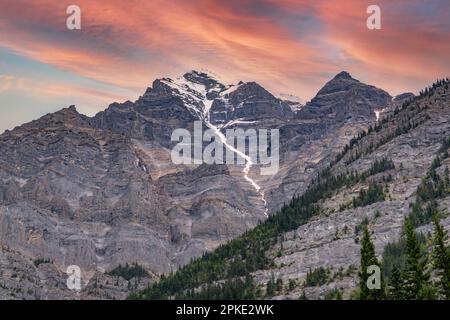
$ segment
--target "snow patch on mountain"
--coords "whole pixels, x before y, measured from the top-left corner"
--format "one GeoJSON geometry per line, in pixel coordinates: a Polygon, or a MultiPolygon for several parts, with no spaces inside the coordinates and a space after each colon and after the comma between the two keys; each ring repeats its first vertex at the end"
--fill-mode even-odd
{"type": "Polygon", "coordinates": [[[248,181],[252,186],[260,195],[261,200],[264,204],[266,217],[268,211],[267,206],[267,202],[260,186],[249,175],[250,169],[254,163],[250,156],[239,150],[229,143],[220,129],[233,124],[244,123],[252,123],[250,122],[237,119],[228,123],[221,127],[212,124],[210,120],[210,111],[215,99],[222,99],[226,101],[229,94],[238,88],[242,83],[235,85],[224,85],[215,79],[204,73],[196,71],[192,71],[174,80],[167,78],[160,80],[165,84],[174,90],[174,94],[178,95],[183,101],[187,108],[201,119],[208,128],[212,129],[218,138],[226,148],[240,156],[245,160],[245,168],[242,170],[244,179],[248,181]]]}

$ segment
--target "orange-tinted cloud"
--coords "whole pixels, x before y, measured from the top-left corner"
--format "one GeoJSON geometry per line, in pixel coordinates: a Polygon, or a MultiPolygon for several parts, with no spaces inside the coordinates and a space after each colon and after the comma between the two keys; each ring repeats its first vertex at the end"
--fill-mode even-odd
{"type": "Polygon", "coordinates": [[[308,5],[323,24],[326,31],[323,37],[323,41],[336,46],[345,58],[342,62],[349,62],[342,67],[348,69],[357,76],[365,78],[364,80],[372,82],[395,93],[404,90],[417,90],[439,77],[450,76],[450,2],[445,0],[424,1],[416,0],[399,0],[395,1],[381,0],[375,2],[381,9],[382,29],[373,31],[366,28],[366,9],[374,1],[362,0],[334,1],[317,0],[313,3],[309,1],[286,0],[281,3],[292,12],[300,12],[308,5]]]}
{"type": "Polygon", "coordinates": [[[433,79],[450,73],[450,55],[449,1],[377,0],[382,10],[382,31],[369,31],[366,27],[366,9],[370,2],[365,0],[334,1],[324,0],[239,0],[224,1],[202,0],[102,1],[76,0],[82,11],[82,31],[70,31],[65,28],[66,7],[74,1],[60,0],[21,1],[5,0],[0,3],[0,46],[36,60],[96,80],[141,92],[156,77],[179,74],[189,69],[200,67],[209,69],[229,80],[258,80],[271,90],[289,92],[309,99],[331,75],[345,68],[357,77],[396,93],[406,90],[418,90],[433,79]],[[423,11],[432,5],[436,6],[437,17],[423,11]]]}
{"type": "Polygon", "coordinates": [[[89,99],[97,101],[97,102],[102,101],[105,105],[110,103],[113,101],[125,101],[128,97],[104,90],[102,90],[64,83],[58,83],[40,80],[39,82],[33,79],[18,77],[11,75],[0,75],[0,93],[15,92],[25,92],[29,95],[37,97],[43,96],[48,99],[62,97],[69,95],[82,97],[83,100],[89,99]]]}
{"type": "Polygon", "coordinates": [[[0,10],[5,17],[0,26],[8,35],[0,40],[0,45],[42,62],[98,80],[135,89],[146,85],[156,76],[179,73],[192,68],[201,67],[211,69],[231,80],[236,80],[240,78],[284,82],[286,74],[306,76],[313,70],[324,73],[327,68],[325,59],[318,54],[316,46],[305,42],[293,41],[291,30],[278,24],[276,19],[258,12],[241,12],[239,8],[259,6],[251,1],[232,1],[227,5],[214,1],[128,1],[126,7],[123,1],[77,1],[82,10],[82,31],[65,30],[65,9],[69,1],[45,1],[35,2],[16,2],[0,5],[0,10]]]}

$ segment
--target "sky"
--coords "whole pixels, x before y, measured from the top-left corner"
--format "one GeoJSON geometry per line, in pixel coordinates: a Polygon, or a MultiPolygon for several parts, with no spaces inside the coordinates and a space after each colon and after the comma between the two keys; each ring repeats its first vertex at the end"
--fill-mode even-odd
{"type": "Polygon", "coordinates": [[[346,70],[355,78],[383,89],[394,95],[404,92],[417,92],[438,78],[450,77],[450,0],[440,0],[211,0],[0,0],[0,132],[73,104],[84,114],[91,115],[106,108],[111,102],[135,101],[156,78],[178,76],[192,69],[206,71],[216,75],[226,83],[235,83],[239,81],[256,81],[274,94],[292,94],[308,102],[325,83],[342,70],[346,70]],[[65,24],[69,14],[65,12],[69,5],[77,5],[81,10],[81,30],[69,30],[65,24]],[[366,23],[368,17],[367,6],[377,4],[381,10],[381,30],[368,30],[366,23]]]}

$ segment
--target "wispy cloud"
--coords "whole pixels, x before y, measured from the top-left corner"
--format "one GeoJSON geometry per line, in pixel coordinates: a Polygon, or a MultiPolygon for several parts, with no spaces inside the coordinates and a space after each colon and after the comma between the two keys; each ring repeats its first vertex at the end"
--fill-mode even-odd
{"type": "MultiPolygon", "coordinates": [[[[417,0],[380,0],[376,2],[382,8],[382,31],[369,31],[366,27],[366,8],[372,2],[365,0],[333,1],[323,0],[234,0],[226,1],[200,0],[104,1],[76,0],[82,11],[82,31],[70,31],[65,28],[66,7],[74,1],[62,0],[2,0],[0,4],[0,47],[33,60],[97,82],[129,90],[137,94],[145,89],[155,77],[176,75],[193,68],[205,68],[222,75],[227,81],[255,80],[272,90],[293,93],[307,100],[335,73],[344,68],[363,80],[384,88],[395,94],[407,90],[418,90],[435,78],[450,74],[450,3],[446,0],[421,1],[417,0]]],[[[105,99],[114,98],[114,89],[100,90],[75,85],[69,89],[72,93],[91,97],[105,94],[105,99]]],[[[41,94],[56,93],[59,89],[48,83],[41,90],[41,94]]],[[[6,80],[1,88],[11,85],[6,80]]],[[[70,75],[63,81],[70,82],[70,75]]]]}

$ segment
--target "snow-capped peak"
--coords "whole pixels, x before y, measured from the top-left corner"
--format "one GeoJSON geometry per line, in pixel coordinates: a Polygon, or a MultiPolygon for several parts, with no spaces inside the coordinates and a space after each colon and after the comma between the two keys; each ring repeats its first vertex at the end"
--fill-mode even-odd
{"type": "Polygon", "coordinates": [[[210,110],[210,109],[215,98],[223,99],[225,95],[230,93],[239,87],[239,85],[225,85],[217,80],[217,78],[201,71],[192,70],[174,79],[166,78],[161,79],[161,82],[171,88],[174,94],[180,97],[191,112],[203,119],[208,119],[210,110]]]}
{"type": "Polygon", "coordinates": [[[305,104],[304,103],[300,97],[290,94],[280,93],[276,95],[275,95],[278,99],[283,100],[289,102],[301,104],[305,104]]]}
{"type": "Polygon", "coordinates": [[[304,104],[302,101],[302,99],[297,96],[289,94],[285,94],[281,93],[275,96],[281,100],[282,100],[288,104],[293,112],[296,112],[303,108],[304,104]]]}

